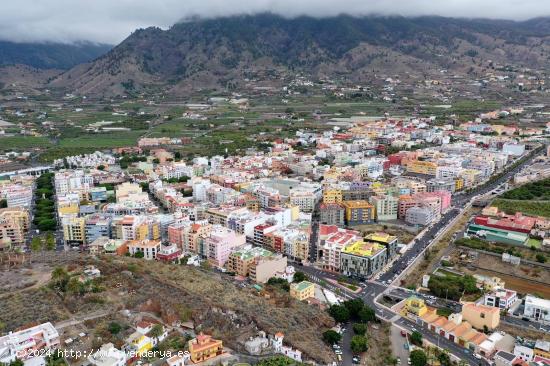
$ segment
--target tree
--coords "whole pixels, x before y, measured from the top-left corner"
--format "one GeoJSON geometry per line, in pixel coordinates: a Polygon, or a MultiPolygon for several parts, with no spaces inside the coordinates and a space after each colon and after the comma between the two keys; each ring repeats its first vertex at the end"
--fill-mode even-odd
{"type": "Polygon", "coordinates": [[[365,336],[359,335],[354,335],[351,340],[350,347],[352,352],[357,354],[360,353],[367,351],[368,348],[367,339],[365,336]]]}
{"type": "Polygon", "coordinates": [[[32,238],[30,246],[31,251],[36,252],[41,251],[43,247],[43,244],[41,238],[37,236],[36,236],[32,238]]]}
{"type": "Polygon", "coordinates": [[[55,238],[53,234],[54,233],[49,232],[46,236],[45,245],[46,250],[51,251],[55,250],[56,246],[55,238]]]}
{"type": "Polygon", "coordinates": [[[353,324],[353,330],[356,335],[365,335],[367,328],[366,324],[360,323],[357,323],[353,324]]]}
{"type": "Polygon", "coordinates": [[[333,317],[336,322],[340,323],[344,323],[348,321],[350,317],[349,311],[348,310],[345,306],[341,305],[331,305],[328,310],[329,314],[333,317]]]}
{"type": "Polygon", "coordinates": [[[341,339],[341,335],[337,332],[333,330],[328,330],[323,333],[323,339],[327,344],[332,345],[338,343],[341,339]]]}
{"type": "Polygon", "coordinates": [[[308,280],[308,277],[302,272],[299,271],[295,272],[293,279],[294,282],[300,282],[308,280]]]}
{"type": "Polygon", "coordinates": [[[412,351],[410,354],[411,365],[414,366],[425,366],[427,363],[427,357],[424,351],[423,351],[419,349],[412,351]]]}
{"type": "Polygon", "coordinates": [[[374,321],[376,318],[375,311],[371,308],[368,306],[364,306],[359,313],[359,318],[362,322],[366,323],[372,321],[374,321]]]}
{"type": "Polygon", "coordinates": [[[104,171],[106,167],[103,165],[99,165],[97,168],[98,170],[103,171],[104,171]]]}
{"type": "Polygon", "coordinates": [[[445,352],[441,352],[438,356],[438,359],[441,365],[442,366],[451,366],[451,360],[449,354],[445,352]]]}
{"type": "Polygon", "coordinates": [[[110,324],[109,322],[108,328],[109,332],[114,335],[118,334],[122,329],[122,328],[119,324],[115,322],[111,322],[110,324]]]}
{"type": "Polygon", "coordinates": [[[545,263],[547,260],[546,256],[541,253],[537,253],[536,256],[536,261],[540,263],[545,263]]]}
{"type": "Polygon", "coordinates": [[[1,199],[0,202],[0,208],[7,208],[7,200],[5,199],[1,199]]]}
{"type": "Polygon", "coordinates": [[[139,251],[135,253],[134,256],[136,258],[144,258],[144,253],[140,251],[139,251]]]}
{"type": "Polygon", "coordinates": [[[350,315],[350,318],[355,319],[356,319],[360,318],[360,314],[364,307],[364,303],[362,299],[358,298],[357,299],[353,299],[345,301],[343,304],[348,310],[350,315]]]}
{"type": "Polygon", "coordinates": [[[410,336],[410,340],[412,344],[419,346],[423,345],[422,344],[423,338],[421,333],[417,331],[413,331],[410,336]]]}
{"type": "Polygon", "coordinates": [[[182,160],[181,159],[182,157],[181,152],[177,151],[174,153],[174,157],[176,161],[182,160]]]}
{"type": "Polygon", "coordinates": [[[152,328],[150,332],[149,331],[149,336],[154,338],[158,338],[159,337],[164,333],[164,329],[162,325],[160,324],[155,324],[152,328]]]}

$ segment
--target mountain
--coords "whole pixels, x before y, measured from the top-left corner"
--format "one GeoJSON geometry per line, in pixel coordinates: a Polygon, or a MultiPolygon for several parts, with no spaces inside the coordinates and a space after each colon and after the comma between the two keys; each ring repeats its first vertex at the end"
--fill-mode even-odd
{"type": "Polygon", "coordinates": [[[113,46],[101,44],[97,44],[86,42],[74,44],[46,43],[17,43],[6,41],[0,41],[0,66],[23,64],[38,69],[59,69],[64,70],[69,69],[79,64],[91,61],[109,51],[113,46]]]}
{"type": "Polygon", "coordinates": [[[344,77],[353,80],[366,80],[375,73],[432,75],[443,68],[455,72],[474,73],[480,70],[482,62],[490,60],[496,63],[518,67],[546,68],[550,57],[550,20],[543,18],[522,22],[476,19],[472,20],[436,17],[362,17],[341,16],[326,18],[301,17],[289,19],[271,14],[261,14],[211,19],[194,19],[176,24],[166,31],[156,28],[138,29],[119,45],[92,62],[80,65],[60,75],[52,82],[52,86],[65,86],[78,93],[102,95],[115,95],[155,88],[168,88],[168,93],[181,94],[195,88],[226,87],[241,83],[250,75],[260,72],[264,74],[292,71],[300,71],[320,77],[344,77]]]}

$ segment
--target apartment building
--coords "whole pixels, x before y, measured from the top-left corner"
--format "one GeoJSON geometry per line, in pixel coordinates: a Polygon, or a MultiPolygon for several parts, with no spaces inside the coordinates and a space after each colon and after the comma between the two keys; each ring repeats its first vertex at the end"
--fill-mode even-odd
{"type": "Polygon", "coordinates": [[[319,208],[320,216],[320,222],[324,224],[328,225],[345,226],[345,209],[343,205],[338,203],[322,203],[319,208]]]}
{"type": "Polygon", "coordinates": [[[465,321],[468,321],[475,328],[481,330],[487,329],[492,330],[496,329],[498,327],[500,320],[500,311],[498,308],[484,305],[480,305],[472,303],[467,303],[463,305],[461,313],[465,321]]]}
{"type": "Polygon", "coordinates": [[[250,271],[249,275],[251,280],[260,283],[266,283],[270,278],[274,277],[278,273],[285,273],[287,266],[287,258],[280,253],[276,253],[268,256],[260,256],[256,257],[250,267],[250,271]]]}
{"type": "Polygon", "coordinates": [[[29,224],[30,220],[28,211],[21,207],[16,207],[12,208],[8,208],[0,209],[0,242],[3,243],[2,247],[19,247],[25,244],[25,237],[29,229],[29,224]]]}
{"type": "Polygon", "coordinates": [[[303,281],[298,283],[294,283],[290,285],[290,296],[294,298],[299,301],[303,301],[309,298],[315,298],[315,284],[308,281],[303,281]]]}
{"type": "Polygon", "coordinates": [[[235,233],[233,230],[220,226],[214,226],[209,236],[204,239],[204,252],[200,253],[206,256],[210,264],[222,268],[228,259],[231,252],[238,247],[245,244],[246,240],[246,236],[235,233]]]}
{"type": "Polygon", "coordinates": [[[337,226],[323,225],[319,225],[319,232],[317,248],[317,258],[323,268],[324,269],[332,271],[340,271],[340,258],[341,252],[346,245],[350,244],[362,239],[361,233],[357,231],[338,228],[337,226]]]}
{"type": "Polygon", "coordinates": [[[90,215],[85,218],[85,240],[87,244],[94,242],[97,238],[103,237],[112,238],[112,218],[106,215],[94,214],[95,215],[90,215]]]}
{"type": "Polygon", "coordinates": [[[518,301],[517,292],[512,290],[502,289],[497,289],[485,294],[483,300],[485,305],[507,310],[517,301],[518,301]]]}
{"type": "Polygon", "coordinates": [[[225,266],[227,270],[243,277],[248,277],[250,273],[250,269],[253,264],[257,258],[265,257],[269,257],[273,255],[273,253],[263,248],[259,247],[246,246],[240,249],[233,251],[229,256],[225,266]]]}
{"type": "Polygon", "coordinates": [[[63,236],[65,244],[74,246],[86,244],[86,219],[82,217],[67,216],[62,218],[63,236]]]}
{"type": "Polygon", "coordinates": [[[426,175],[435,176],[437,171],[437,164],[433,162],[429,161],[413,160],[408,162],[406,166],[407,172],[412,173],[426,175]]]}
{"type": "Polygon", "coordinates": [[[388,257],[386,253],[386,247],[378,243],[372,242],[366,242],[362,240],[358,240],[345,246],[342,250],[340,256],[340,270],[344,275],[361,279],[366,279],[371,277],[382,269],[387,263],[388,257]]]}
{"type": "Polygon", "coordinates": [[[390,195],[385,195],[381,196],[375,196],[371,198],[371,202],[375,208],[376,218],[377,221],[383,221],[396,220],[398,217],[398,208],[399,200],[397,197],[390,195]]]}
{"type": "Polygon", "coordinates": [[[345,210],[345,218],[346,224],[350,226],[357,225],[369,224],[375,222],[375,210],[374,206],[367,201],[345,201],[341,203],[345,210]]]}

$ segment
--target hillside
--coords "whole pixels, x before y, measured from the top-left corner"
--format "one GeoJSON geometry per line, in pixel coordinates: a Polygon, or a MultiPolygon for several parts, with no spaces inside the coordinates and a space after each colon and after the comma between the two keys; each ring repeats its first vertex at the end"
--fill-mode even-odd
{"type": "Polygon", "coordinates": [[[524,22],[452,19],[436,17],[405,18],[401,17],[377,17],[357,18],[346,16],[319,19],[307,17],[288,19],[269,14],[241,16],[202,20],[197,19],[180,23],[165,31],[157,28],[139,29],[106,54],[93,62],[77,66],[54,80],[52,86],[66,86],[79,93],[115,95],[168,85],[172,93],[180,94],[193,88],[206,88],[232,85],[260,72],[274,75],[276,81],[279,73],[287,71],[301,71],[321,77],[343,76],[352,80],[367,80],[374,72],[428,75],[443,69],[464,73],[474,73],[489,61],[515,67],[546,67],[550,56],[550,22],[544,18],[524,22]]]}
{"type": "Polygon", "coordinates": [[[108,45],[88,43],[71,44],[49,43],[19,43],[4,41],[0,41],[0,66],[21,64],[40,69],[60,69],[65,70],[82,63],[91,61],[107,52],[112,47],[108,45]]]}

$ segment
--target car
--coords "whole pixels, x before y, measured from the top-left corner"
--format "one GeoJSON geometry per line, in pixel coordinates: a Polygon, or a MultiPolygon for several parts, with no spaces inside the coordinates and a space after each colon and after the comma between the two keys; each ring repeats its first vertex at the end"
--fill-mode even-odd
{"type": "Polygon", "coordinates": [[[409,356],[407,363],[409,365],[413,364],[412,363],[410,358],[409,356]]]}
{"type": "Polygon", "coordinates": [[[401,360],[398,356],[397,359],[397,364],[401,364],[401,360]]]}
{"type": "Polygon", "coordinates": [[[342,360],[342,359],[341,355],[337,355],[337,358],[340,363],[342,360]]]}
{"type": "Polygon", "coordinates": [[[400,333],[402,337],[406,337],[407,335],[407,333],[403,330],[402,329],[400,333]]]}
{"type": "Polygon", "coordinates": [[[476,353],[474,353],[474,357],[477,359],[481,359],[482,357],[482,356],[476,353]]]}
{"type": "Polygon", "coordinates": [[[342,351],[340,350],[335,350],[335,354],[338,355],[342,355],[342,351]]]}

